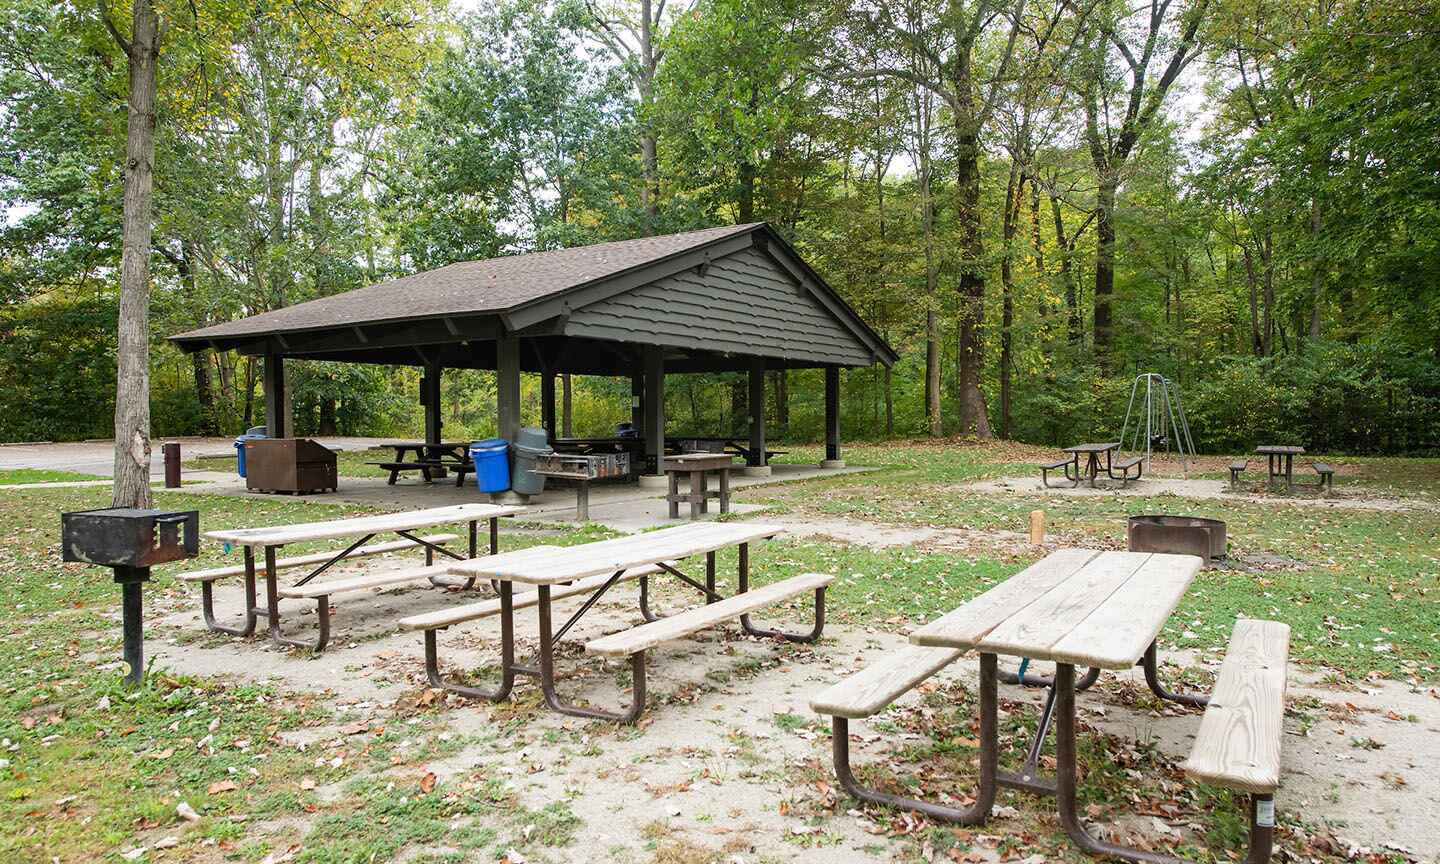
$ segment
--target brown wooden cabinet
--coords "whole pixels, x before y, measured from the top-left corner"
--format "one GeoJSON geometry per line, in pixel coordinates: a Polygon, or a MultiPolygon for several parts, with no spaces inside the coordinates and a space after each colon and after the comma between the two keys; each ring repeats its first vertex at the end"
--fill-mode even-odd
{"type": "Polygon", "coordinates": [[[288,438],[283,439],[261,439],[246,442],[246,476],[248,490],[266,492],[313,493],[337,490],[337,463],[335,453],[311,439],[288,438]]]}

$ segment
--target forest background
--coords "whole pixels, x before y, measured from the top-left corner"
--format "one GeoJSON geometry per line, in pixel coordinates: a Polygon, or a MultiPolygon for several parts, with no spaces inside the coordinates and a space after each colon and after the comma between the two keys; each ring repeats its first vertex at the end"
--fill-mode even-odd
{"type": "MultiPolygon", "coordinates": [[[[842,419],[847,439],[967,435],[1059,444],[1117,434],[1134,375],[1153,370],[1176,380],[1201,451],[1242,451],[1267,438],[1330,452],[1435,455],[1440,445],[1440,12],[1432,3],[1341,0],[897,0],[509,0],[481,5],[430,0],[276,0],[155,3],[161,24],[155,130],[151,398],[154,435],[232,434],[263,421],[259,363],[230,353],[179,354],[162,337],[457,261],[760,220],[770,221],[902,355],[899,364],[846,373],[842,419]]],[[[100,3],[0,0],[0,380],[0,441],[106,438],[112,435],[126,130],[127,65],[100,3]]],[[[417,369],[297,361],[289,366],[298,433],[416,436],[421,428],[417,369]]],[[[739,432],[746,419],[744,383],[732,375],[674,376],[666,389],[673,432],[739,432]]],[[[819,373],[770,373],[771,437],[814,441],[824,417],[819,373]]],[[[574,434],[603,434],[628,417],[628,382],[577,377],[565,383],[566,425],[574,434]]],[[[493,434],[494,376],[453,370],[444,379],[446,438],[493,434]]],[[[525,381],[526,420],[538,420],[539,381],[525,381]]]]}

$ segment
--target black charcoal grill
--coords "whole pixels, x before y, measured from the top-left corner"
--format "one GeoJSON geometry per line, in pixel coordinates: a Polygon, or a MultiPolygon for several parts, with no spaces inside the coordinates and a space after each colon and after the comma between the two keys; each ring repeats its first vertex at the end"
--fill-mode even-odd
{"type": "Polygon", "coordinates": [[[167,511],[131,508],[108,508],[62,514],[62,558],[68,562],[83,562],[112,568],[115,581],[122,586],[124,658],[130,668],[129,679],[138,685],[143,675],[142,584],[150,578],[150,568],[155,565],[197,557],[199,541],[198,511],[167,511]]]}

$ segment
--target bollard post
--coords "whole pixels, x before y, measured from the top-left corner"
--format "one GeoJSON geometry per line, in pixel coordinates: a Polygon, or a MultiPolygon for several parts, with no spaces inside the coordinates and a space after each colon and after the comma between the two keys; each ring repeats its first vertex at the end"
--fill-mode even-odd
{"type": "Polygon", "coordinates": [[[165,488],[181,488],[181,458],[179,442],[164,442],[163,447],[163,456],[165,483],[165,488]]]}
{"type": "Polygon", "coordinates": [[[1045,537],[1045,514],[1043,510],[1035,510],[1030,512],[1030,523],[1029,540],[1032,545],[1043,545],[1045,537]]]}

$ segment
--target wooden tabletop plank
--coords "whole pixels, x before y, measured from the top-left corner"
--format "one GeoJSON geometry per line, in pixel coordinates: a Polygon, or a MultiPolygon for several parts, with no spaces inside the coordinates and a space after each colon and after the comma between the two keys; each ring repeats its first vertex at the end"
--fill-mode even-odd
{"type": "Polygon", "coordinates": [[[1096,550],[1078,549],[1060,549],[949,613],[919,628],[911,634],[910,641],[915,644],[938,647],[973,648],[994,628],[1072,576],[1100,553],[1096,550]]]}
{"type": "Polygon", "coordinates": [[[1130,577],[1151,558],[1151,554],[1107,551],[1100,554],[1075,573],[992,629],[976,646],[981,651],[1045,660],[1050,659],[1050,649],[1129,581],[1130,577]]]}
{"type": "Polygon", "coordinates": [[[611,573],[662,561],[671,561],[783,534],[781,526],[759,523],[704,523],[686,525],[570,547],[558,547],[550,554],[535,558],[520,558],[505,554],[453,563],[449,568],[450,574],[512,581],[529,584],[554,584],[603,573],[611,573]]]}
{"type": "Polygon", "coordinates": [[[438,525],[515,515],[526,511],[523,507],[476,503],[309,523],[255,528],[218,530],[203,532],[206,538],[235,545],[256,547],[279,546],[301,542],[359,536],[367,534],[421,529],[438,525]]]}
{"type": "Polygon", "coordinates": [[[1158,635],[1203,565],[1201,559],[1193,555],[1154,554],[1117,590],[1100,606],[1053,645],[1046,659],[1082,666],[1091,666],[1106,669],[1127,669],[1133,667],[1158,635]]]}

